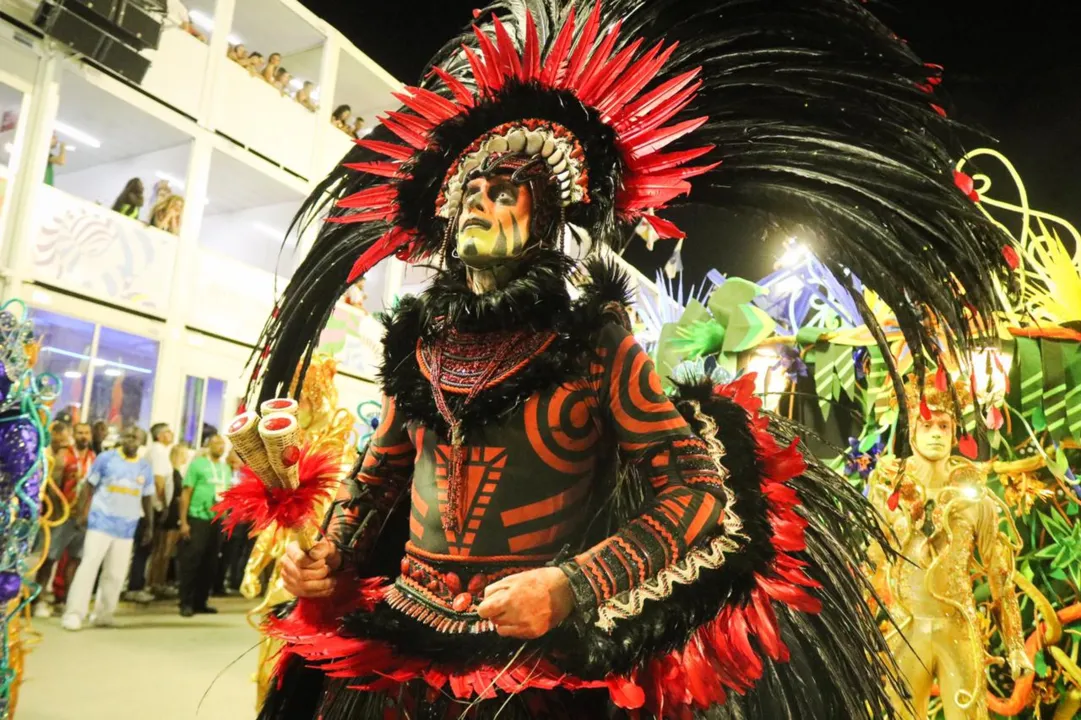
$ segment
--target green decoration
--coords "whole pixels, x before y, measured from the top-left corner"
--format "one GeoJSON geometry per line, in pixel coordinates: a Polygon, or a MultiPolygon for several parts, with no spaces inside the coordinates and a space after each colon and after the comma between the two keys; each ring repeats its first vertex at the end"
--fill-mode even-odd
{"type": "Polygon", "coordinates": [[[723,345],[723,351],[728,353],[741,352],[752,348],[758,345],[772,334],[776,326],[775,321],[765,312],[756,306],[746,303],[737,306],[731,310],[724,330],[723,345]]]}
{"type": "Polygon", "coordinates": [[[1044,377],[1044,389],[1043,404],[1048,430],[1057,444],[1068,437],[1066,398],[1066,371],[1062,349],[1064,345],[1062,341],[1045,340],[1041,342],[1042,358],[1042,369],[1044,377]]]}
{"type": "Polygon", "coordinates": [[[796,343],[801,346],[812,346],[819,343],[827,332],[825,329],[817,327],[802,327],[797,330],[796,337],[796,343]]]}
{"type": "Polygon", "coordinates": [[[1081,347],[1076,343],[1062,343],[1060,347],[1062,355],[1062,363],[1065,369],[1066,387],[1064,398],[1067,416],[1068,435],[1075,441],[1081,442],[1081,347]]]}
{"type": "Polygon", "coordinates": [[[852,361],[852,350],[850,346],[834,345],[829,345],[816,351],[814,362],[814,376],[816,391],[819,398],[819,406],[824,419],[828,419],[831,403],[839,399],[842,387],[841,377],[845,364],[851,372],[854,384],[854,369],[852,361]]]}
{"type": "Polygon", "coordinates": [[[707,301],[710,313],[722,324],[727,326],[731,315],[739,305],[748,304],[764,292],[757,284],[740,278],[733,277],[728,279],[722,284],[712,291],[707,301]]]}
{"type": "Polygon", "coordinates": [[[1046,425],[1042,404],[1043,396],[1043,370],[1039,342],[1029,338],[1016,338],[1016,364],[1019,368],[1020,378],[1020,409],[1023,416],[1029,418],[1037,431],[1042,431],[1046,425]],[[1037,420],[1037,410],[1039,416],[1037,420]]]}
{"type": "Polygon", "coordinates": [[[689,326],[677,325],[677,338],[673,340],[680,352],[690,359],[696,359],[706,355],[711,355],[722,351],[726,338],[726,329],[711,318],[707,320],[696,322],[689,326]]]}

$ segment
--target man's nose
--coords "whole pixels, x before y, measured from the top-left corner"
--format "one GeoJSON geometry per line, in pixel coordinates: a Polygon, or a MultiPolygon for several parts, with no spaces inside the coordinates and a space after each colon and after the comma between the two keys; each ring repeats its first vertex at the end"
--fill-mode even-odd
{"type": "Polygon", "coordinates": [[[471,210],[477,210],[479,211],[484,209],[484,190],[479,189],[467,196],[467,207],[471,210]]]}

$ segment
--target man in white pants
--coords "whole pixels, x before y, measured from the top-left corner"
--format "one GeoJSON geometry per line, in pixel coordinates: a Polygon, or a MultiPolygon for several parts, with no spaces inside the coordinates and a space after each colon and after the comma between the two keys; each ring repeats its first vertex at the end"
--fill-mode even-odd
{"type": "Polygon", "coordinates": [[[113,617],[130,563],[134,535],[140,518],[144,513],[148,521],[140,541],[148,545],[153,537],[153,499],[156,493],[153,472],[148,461],[138,457],[141,433],[138,428],[131,427],[122,432],[119,448],[105,452],[96,458],[82,491],[92,496],[81,505],[89,508],[82,560],[70,588],[62,626],[68,630],[80,630],[87,615],[91,593],[101,571],[91,624],[108,627],[114,624],[113,617]]]}

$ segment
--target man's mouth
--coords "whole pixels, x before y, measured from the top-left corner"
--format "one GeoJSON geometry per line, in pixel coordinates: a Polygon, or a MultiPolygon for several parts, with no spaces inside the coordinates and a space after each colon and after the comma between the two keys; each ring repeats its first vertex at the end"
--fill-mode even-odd
{"type": "Polygon", "coordinates": [[[479,217],[468,217],[459,229],[464,230],[470,227],[476,226],[486,230],[490,229],[492,225],[490,221],[479,217]]]}

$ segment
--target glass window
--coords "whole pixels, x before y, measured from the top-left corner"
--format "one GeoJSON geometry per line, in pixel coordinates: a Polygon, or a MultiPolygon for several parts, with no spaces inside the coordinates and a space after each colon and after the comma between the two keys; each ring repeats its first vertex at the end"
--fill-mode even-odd
{"type": "Polygon", "coordinates": [[[105,327],[101,327],[96,355],[93,364],[93,378],[89,412],[89,422],[103,420],[117,430],[127,425],[134,424],[146,429],[151,421],[151,410],[154,380],[159,346],[155,340],[105,327]]]}
{"type": "Polygon", "coordinates": [[[23,98],[22,93],[3,83],[0,83],[0,232],[3,228],[4,210],[6,205],[5,198],[12,184],[12,176],[14,172],[13,162],[15,151],[15,141],[19,123],[23,98]]]}
{"type": "Polygon", "coordinates": [[[211,377],[207,382],[207,388],[203,423],[207,430],[211,432],[220,432],[224,419],[226,382],[211,377]]]}
{"type": "Polygon", "coordinates": [[[95,325],[75,318],[38,309],[31,309],[30,316],[34,324],[35,332],[41,343],[41,347],[35,371],[51,373],[62,381],[62,392],[53,406],[54,417],[67,417],[74,421],[81,419],[88,372],[90,367],[95,325]]]}
{"type": "Polygon", "coordinates": [[[180,431],[180,439],[196,447],[200,446],[200,439],[199,426],[205,391],[205,379],[188,375],[185,380],[180,431]]]}

